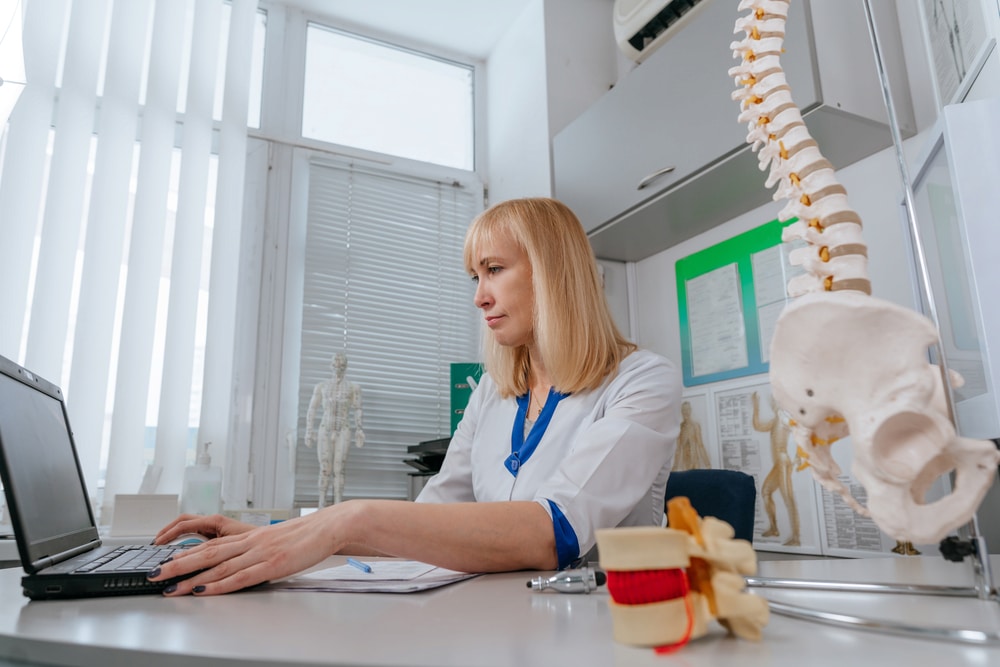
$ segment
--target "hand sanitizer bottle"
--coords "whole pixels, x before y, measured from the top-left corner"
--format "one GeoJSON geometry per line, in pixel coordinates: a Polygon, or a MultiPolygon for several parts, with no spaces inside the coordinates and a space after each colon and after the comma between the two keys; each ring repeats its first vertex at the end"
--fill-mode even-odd
{"type": "Polygon", "coordinates": [[[181,499],[181,512],[204,515],[217,514],[221,509],[221,497],[222,475],[221,467],[211,465],[211,457],[208,451],[210,441],[198,445],[196,464],[185,469],[181,499]]]}

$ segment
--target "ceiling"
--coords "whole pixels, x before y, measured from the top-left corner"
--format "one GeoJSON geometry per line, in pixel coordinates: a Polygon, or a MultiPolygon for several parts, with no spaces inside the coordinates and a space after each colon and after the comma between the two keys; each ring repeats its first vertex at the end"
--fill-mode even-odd
{"type": "Polygon", "coordinates": [[[392,37],[397,36],[417,45],[435,46],[452,53],[485,60],[504,33],[522,13],[532,0],[276,0],[281,3],[298,7],[309,13],[342,20],[346,27],[361,29],[370,28],[380,36],[392,37]]]}

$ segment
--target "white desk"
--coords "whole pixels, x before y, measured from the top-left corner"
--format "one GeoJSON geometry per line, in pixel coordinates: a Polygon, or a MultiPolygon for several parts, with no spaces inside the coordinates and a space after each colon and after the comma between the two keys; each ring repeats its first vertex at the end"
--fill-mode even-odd
{"type": "MultiPolygon", "coordinates": [[[[712,635],[695,641],[671,656],[613,643],[606,590],[588,595],[534,593],[525,586],[532,573],[489,575],[417,594],[347,594],[253,591],[224,597],[167,599],[155,595],[54,602],[30,602],[20,593],[20,569],[0,571],[0,665],[38,662],[71,665],[139,665],[143,667],[228,665],[493,666],[647,666],[663,667],[738,664],[742,667],[835,665],[842,667],[913,665],[1000,665],[1000,647],[985,648],[849,630],[773,615],[760,644],[732,638],[714,623],[712,635]]],[[[928,621],[960,627],[1000,630],[1000,604],[970,599],[891,595],[831,594],[768,591],[773,600],[921,623],[928,621]]],[[[967,585],[971,582],[968,564],[949,564],[937,557],[761,562],[761,576],[967,585]]]]}
{"type": "Polygon", "coordinates": [[[20,563],[16,543],[12,536],[8,537],[4,534],[0,532],[0,567],[16,565],[20,568],[20,563]]]}

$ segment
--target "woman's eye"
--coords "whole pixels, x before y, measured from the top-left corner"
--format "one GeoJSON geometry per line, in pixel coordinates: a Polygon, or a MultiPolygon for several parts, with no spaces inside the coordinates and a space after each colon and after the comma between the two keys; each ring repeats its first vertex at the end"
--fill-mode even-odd
{"type": "Polygon", "coordinates": [[[494,265],[492,266],[488,266],[481,270],[470,274],[470,279],[475,283],[479,283],[481,275],[496,274],[503,270],[503,267],[498,265],[494,265]]]}

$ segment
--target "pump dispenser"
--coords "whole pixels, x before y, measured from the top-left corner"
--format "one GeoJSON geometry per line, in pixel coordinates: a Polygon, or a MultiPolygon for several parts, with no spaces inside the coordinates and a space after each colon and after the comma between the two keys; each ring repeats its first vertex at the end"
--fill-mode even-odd
{"type": "Polygon", "coordinates": [[[206,442],[198,445],[196,464],[185,469],[181,501],[181,512],[204,515],[215,514],[221,510],[221,497],[222,475],[221,467],[211,465],[211,457],[208,451],[211,442],[206,442]]]}

